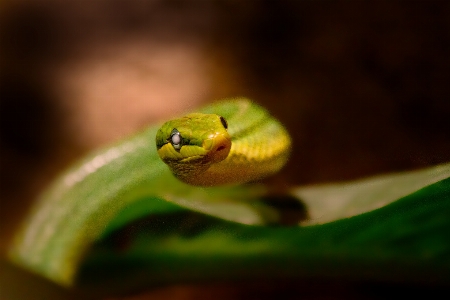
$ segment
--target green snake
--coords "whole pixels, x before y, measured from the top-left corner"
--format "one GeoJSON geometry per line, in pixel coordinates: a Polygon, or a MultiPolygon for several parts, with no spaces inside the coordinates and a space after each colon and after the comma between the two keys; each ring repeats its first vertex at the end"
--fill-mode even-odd
{"type": "MultiPolygon", "coordinates": [[[[23,230],[16,235],[10,255],[14,261],[27,268],[63,285],[69,286],[73,284],[79,262],[87,250],[104,232],[107,226],[113,229],[119,225],[109,225],[117,214],[145,195],[165,199],[202,212],[211,213],[202,201],[208,202],[215,188],[204,189],[200,186],[232,185],[256,180],[276,172],[285,164],[289,156],[291,141],[286,129],[263,108],[246,99],[242,98],[217,102],[181,118],[169,121],[161,126],[152,126],[129,138],[93,153],[73,166],[57,179],[42,195],[24,223],[23,230]]],[[[233,215],[220,208],[215,214],[233,220],[233,215]]],[[[135,219],[146,214],[145,210],[133,214],[126,219],[135,219]]],[[[217,194],[225,194],[230,188],[224,187],[217,194]]],[[[239,220],[245,223],[259,223],[254,220],[239,220]]]]}
{"type": "Polygon", "coordinates": [[[39,198],[13,240],[8,257],[17,264],[66,287],[78,287],[84,284],[106,283],[108,291],[123,284],[125,289],[141,287],[145,284],[162,284],[200,280],[252,278],[297,278],[314,275],[336,276],[351,279],[402,280],[416,282],[449,283],[450,263],[448,259],[450,218],[450,163],[418,171],[384,176],[347,183],[292,188],[287,193],[307,208],[307,220],[301,224],[321,224],[316,226],[280,226],[280,213],[265,204],[266,188],[258,184],[241,184],[275,173],[287,162],[291,146],[290,138],[285,128],[263,108],[246,99],[232,99],[214,103],[178,119],[150,127],[135,135],[90,154],[63,173],[39,198]],[[132,242],[124,251],[110,240],[144,220],[151,224],[133,236],[132,242]]]}

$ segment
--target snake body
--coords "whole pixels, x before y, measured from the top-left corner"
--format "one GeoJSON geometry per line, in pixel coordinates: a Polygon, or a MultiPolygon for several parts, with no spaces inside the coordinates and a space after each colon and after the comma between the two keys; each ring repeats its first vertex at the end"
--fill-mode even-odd
{"type": "MultiPolygon", "coordinates": [[[[208,201],[209,193],[199,186],[210,186],[222,184],[236,184],[258,179],[276,172],[287,162],[290,146],[290,139],[284,127],[263,108],[246,99],[235,99],[221,101],[205,107],[183,118],[170,121],[161,126],[152,126],[133,136],[89,155],[62,174],[40,197],[24,223],[22,230],[16,235],[9,255],[15,262],[60,284],[70,286],[75,280],[78,263],[92,244],[105,233],[105,228],[114,229],[111,223],[118,214],[146,196],[172,201],[208,213],[208,208],[197,203],[203,200],[208,201]],[[203,119],[209,119],[209,123],[202,125],[203,119]],[[170,167],[163,164],[160,158],[170,167]]],[[[128,219],[137,219],[153,209],[149,201],[145,210],[133,214],[128,219]]]]}

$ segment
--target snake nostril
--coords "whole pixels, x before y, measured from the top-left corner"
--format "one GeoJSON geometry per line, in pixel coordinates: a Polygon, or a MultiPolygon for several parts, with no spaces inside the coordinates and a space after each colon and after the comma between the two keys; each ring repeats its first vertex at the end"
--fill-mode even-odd
{"type": "Polygon", "coordinates": [[[220,151],[225,149],[227,147],[223,146],[221,146],[217,148],[217,151],[220,151]]]}

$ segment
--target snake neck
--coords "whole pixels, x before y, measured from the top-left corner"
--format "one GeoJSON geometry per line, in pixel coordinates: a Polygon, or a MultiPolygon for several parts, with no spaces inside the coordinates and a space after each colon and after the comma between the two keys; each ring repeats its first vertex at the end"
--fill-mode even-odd
{"type": "Polygon", "coordinates": [[[186,183],[193,185],[201,186],[208,185],[205,180],[198,181],[197,178],[203,178],[204,175],[210,167],[211,163],[206,162],[188,163],[182,163],[182,164],[175,162],[170,162],[165,161],[171,170],[172,173],[180,180],[186,183]]]}

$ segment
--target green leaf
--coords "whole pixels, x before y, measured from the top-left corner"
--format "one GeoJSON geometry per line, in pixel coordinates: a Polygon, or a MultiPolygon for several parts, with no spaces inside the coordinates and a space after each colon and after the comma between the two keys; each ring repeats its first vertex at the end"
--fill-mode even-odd
{"type": "MultiPolygon", "coordinates": [[[[90,250],[78,272],[77,286],[106,293],[122,292],[145,286],[217,280],[300,278],[318,276],[331,278],[437,284],[441,285],[450,283],[450,163],[423,170],[382,176],[346,183],[297,188],[291,193],[301,199],[310,218],[302,223],[310,226],[252,225],[237,220],[247,218],[245,210],[237,209],[233,212],[239,215],[227,220],[218,209],[195,210],[175,202],[167,202],[163,199],[158,200],[166,209],[147,209],[145,217],[137,213],[138,219],[129,218],[130,211],[120,214],[116,223],[90,250]]],[[[146,198],[135,203],[145,203],[146,198]]],[[[233,211],[233,201],[229,207],[233,211]]]]}
{"type": "Polygon", "coordinates": [[[382,207],[410,194],[424,187],[450,177],[450,164],[444,164],[427,169],[379,176],[371,178],[358,180],[353,182],[301,187],[297,188],[292,191],[292,195],[302,200],[305,204],[309,213],[310,218],[302,224],[304,225],[321,224],[343,218],[349,217],[382,207]]]}

